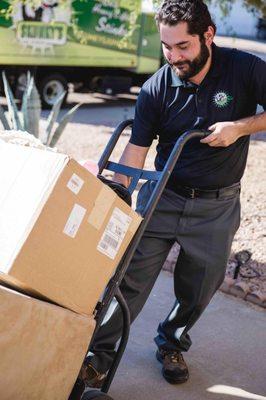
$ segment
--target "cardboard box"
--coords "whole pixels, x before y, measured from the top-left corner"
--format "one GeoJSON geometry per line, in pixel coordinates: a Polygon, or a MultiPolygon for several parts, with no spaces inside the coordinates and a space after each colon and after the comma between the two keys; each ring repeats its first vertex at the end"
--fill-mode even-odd
{"type": "Polygon", "coordinates": [[[91,315],[98,300],[141,222],[141,218],[109,188],[74,160],[65,155],[7,143],[0,143],[0,279],[35,296],[43,296],[54,302],[81,314],[91,315]]]}
{"type": "Polygon", "coordinates": [[[82,316],[58,306],[34,299],[9,289],[0,286],[0,400],[67,400],[70,394],[79,372],[95,327],[95,322],[92,317],[82,316]]]}

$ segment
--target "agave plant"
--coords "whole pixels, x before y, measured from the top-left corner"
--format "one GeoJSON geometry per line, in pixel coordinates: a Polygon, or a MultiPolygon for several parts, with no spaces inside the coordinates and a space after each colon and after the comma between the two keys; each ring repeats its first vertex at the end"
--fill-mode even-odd
{"type": "MultiPolygon", "coordinates": [[[[33,78],[28,71],[26,88],[23,95],[21,111],[19,112],[11,89],[5,74],[5,71],[2,74],[8,109],[8,119],[3,109],[0,104],[0,119],[5,130],[16,130],[25,131],[33,135],[38,139],[40,133],[39,124],[41,113],[41,104],[40,97],[33,78]]],[[[68,111],[62,118],[56,128],[53,128],[57,120],[65,94],[65,91],[58,99],[54,105],[48,117],[44,135],[42,135],[42,143],[50,147],[54,147],[62,134],[68,122],[70,122],[75,112],[80,106],[82,104],[78,104],[68,111]]]]}

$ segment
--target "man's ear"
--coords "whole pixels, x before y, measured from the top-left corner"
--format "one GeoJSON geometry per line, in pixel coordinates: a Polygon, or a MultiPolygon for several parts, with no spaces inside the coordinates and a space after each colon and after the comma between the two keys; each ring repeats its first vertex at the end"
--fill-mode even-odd
{"type": "Polygon", "coordinates": [[[213,27],[211,26],[209,26],[207,31],[204,33],[204,37],[205,39],[206,45],[210,45],[209,46],[212,44],[215,33],[213,27]]]}

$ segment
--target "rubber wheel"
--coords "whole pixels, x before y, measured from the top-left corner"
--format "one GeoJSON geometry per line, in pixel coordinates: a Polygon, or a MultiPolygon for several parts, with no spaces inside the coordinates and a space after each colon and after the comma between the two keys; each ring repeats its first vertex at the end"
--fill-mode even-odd
{"type": "Polygon", "coordinates": [[[68,83],[66,79],[63,75],[59,74],[51,74],[40,80],[38,84],[38,91],[39,91],[43,108],[52,108],[56,101],[61,96],[64,91],[66,92],[62,105],[66,104],[66,100],[68,91],[68,83]]]}
{"type": "Polygon", "coordinates": [[[111,397],[104,393],[98,390],[90,390],[86,392],[85,392],[82,397],[81,400],[92,400],[96,399],[107,400],[114,400],[111,397]]]}

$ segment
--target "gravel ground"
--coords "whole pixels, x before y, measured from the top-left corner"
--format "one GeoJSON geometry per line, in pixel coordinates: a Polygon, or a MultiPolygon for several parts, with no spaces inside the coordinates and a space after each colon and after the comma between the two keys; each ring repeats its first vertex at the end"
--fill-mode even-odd
{"type": "MultiPolygon", "coordinates": [[[[266,187],[265,183],[266,169],[266,162],[265,158],[266,148],[265,134],[258,134],[256,140],[251,141],[250,148],[246,170],[242,182],[242,191],[241,196],[242,202],[242,222],[233,243],[231,256],[228,265],[227,276],[232,277],[236,266],[235,254],[243,250],[247,250],[252,254],[250,261],[242,267],[236,283],[241,282],[241,290],[246,293],[255,293],[263,303],[266,298],[266,234],[265,207],[266,187]]],[[[59,150],[72,156],[78,160],[85,159],[98,160],[113,130],[113,126],[108,126],[108,121],[102,125],[88,124],[84,123],[70,123],[67,127],[57,146],[59,150]]],[[[124,133],[116,147],[112,160],[118,160],[129,138],[130,131],[124,133]]],[[[173,270],[176,258],[178,254],[178,245],[171,250],[165,266],[166,269],[173,270]]],[[[151,169],[153,166],[153,159],[155,152],[155,146],[154,144],[148,155],[145,167],[151,169]]],[[[98,116],[104,115],[104,109],[100,108],[98,116]]]]}

